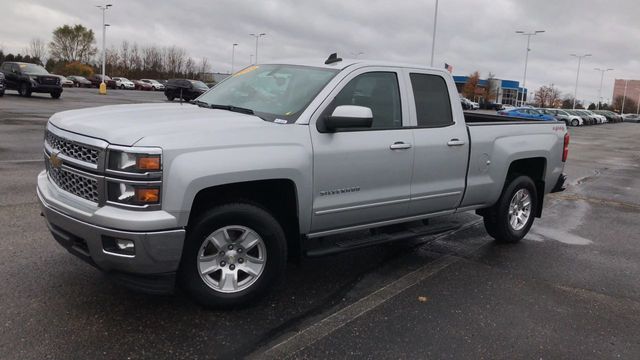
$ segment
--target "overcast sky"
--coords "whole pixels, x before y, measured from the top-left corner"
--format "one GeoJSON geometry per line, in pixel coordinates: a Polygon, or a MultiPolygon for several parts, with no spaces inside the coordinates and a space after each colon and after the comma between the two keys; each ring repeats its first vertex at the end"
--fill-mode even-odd
{"type": "MultiPolygon", "coordinates": [[[[240,43],[236,50],[236,67],[247,65],[255,47],[255,41],[248,33],[265,32],[259,47],[259,61],[293,57],[325,57],[336,50],[343,58],[362,51],[361,58],[427,64],[430,56],[435,0],[348,0],[261,0],[205,1],[112,0],[113,7],[107,13],[108,30],[107,46],[118,45],[125,39],[140,45],[181,46],[194,58],[208,57],[214,71],[227,72],[231,66],[231,43],[240,43]]],[[[596,101],[601,77],[594,67],[616,69],[606,74],[603,92],[605,100],[611,97],[614,78],[640,78],[640,0],[531,0],[440,0],[436,43],[435,66],[440,67],[446,62],[454,66],[454,75],[467,75],[477,69],[483,76],[492,71],[498,78],[522,81],[526,48],[526,37],[514,34],[515,30],[547,30],[544,34],[532,38],[526,86],[533,91],[542,85],[554,83],[564,93],[573,93],[578,61],[569,53],[590,53],[594,55],[583,62],[578,99],[596,101]]],[[[49,41],[53,29],[60,25],[81,23],[97,33],[97,44],[101,44],[101,13],[95,6],[104,2],[90,0],[1,0],[3,12],[0,30],[0,47],[6,52],[22,52],[30,40],[37,37],[49,41]]]]}

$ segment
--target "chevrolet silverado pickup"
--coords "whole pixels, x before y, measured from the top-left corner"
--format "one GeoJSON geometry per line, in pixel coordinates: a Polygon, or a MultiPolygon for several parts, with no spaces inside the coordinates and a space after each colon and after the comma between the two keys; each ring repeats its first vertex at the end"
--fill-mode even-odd
{"type": "Polygon", "coordinates": [[[38,175],[37,193],[45,219],[54,238],[70,252],[128,285],[149,292],[170,292],[178,285],[203,305],[218,307],[235,306],[255,299],[274,286],[292,255],[328,254],[337,249],[319,249],[331,235],[426,219],[466,211],[475,211],[484,218],[485,229],[497,242],[516,243],[526,235],[536,217],[541,217],[544,194],[563,190],[569,136],[564,122],[543,122],[463,112],[453,79],[447,71],[422,66],[340,59],[334,56],[326,60],[284,61],[251,66],[241,70],[191,102],[108,106],[55,113],[47,123],[44,138],[44,170],[38,175]]]}

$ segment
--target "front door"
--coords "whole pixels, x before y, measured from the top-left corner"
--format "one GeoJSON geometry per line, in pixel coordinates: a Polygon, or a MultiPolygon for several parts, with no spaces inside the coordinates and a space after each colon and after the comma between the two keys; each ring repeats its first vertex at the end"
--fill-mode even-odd
{"type": "Polygon", "coordinates": [[[406,216],[410,194],[410,180],[413,163],[413,134],[411,129],[405,127],[408,116],[408,108],[402,100],[403,96],[402,76],[395,68],[362,68],[348,75],[321,106],[320,117],[329,116],[338,105],[354,105],[370,107],[374,116],[372,128],[321,133],[313,121],[310,125],[312,139],[314,163],[313,167],[314,189],[312,224],[312,233],[392,219],[406,216]]]}

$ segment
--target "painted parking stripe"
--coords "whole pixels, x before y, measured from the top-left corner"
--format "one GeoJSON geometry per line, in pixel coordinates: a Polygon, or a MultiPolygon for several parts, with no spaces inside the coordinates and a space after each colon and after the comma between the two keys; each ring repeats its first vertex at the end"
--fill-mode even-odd
{"type": "MultiPolygon", "coordinates": [[[[414,285],[436,274],[461,259],[460,257],[445,255],[444,256],[412,272],[407,274],[370,294],[354,303],[334,313],[281,341],[263,352],[259,351],[248,357],[258,359],[285,359],[294,356],[295,354],[370,311],[414,285]]],[[[463,230],[481,223],[478,219],[459,228],[435,237],[434,241],[453,235],[463,230]]],[[[483,244],[469,252],[473,253],[487,244],[483,244]]]]}

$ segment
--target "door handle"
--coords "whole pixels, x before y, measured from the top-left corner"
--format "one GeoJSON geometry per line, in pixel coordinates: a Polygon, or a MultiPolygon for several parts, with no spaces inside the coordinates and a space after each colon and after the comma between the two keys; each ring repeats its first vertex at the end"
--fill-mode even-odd
{"type": "Polygon", "coordinates": [[[408,149],[412,147],[412,145],[408,143],[405,143],[400,141],[398,142],[393,143],[395,144],[390,145],[390,149],[393,150],[403,150],[408,149]]]}
{"type": "Polygon", "coordinates": [[[465,141],[460,140],[456,138],[455,139],[451,139],[447,144],[449,146],[461,146],[465,144],[465,141]]]}

